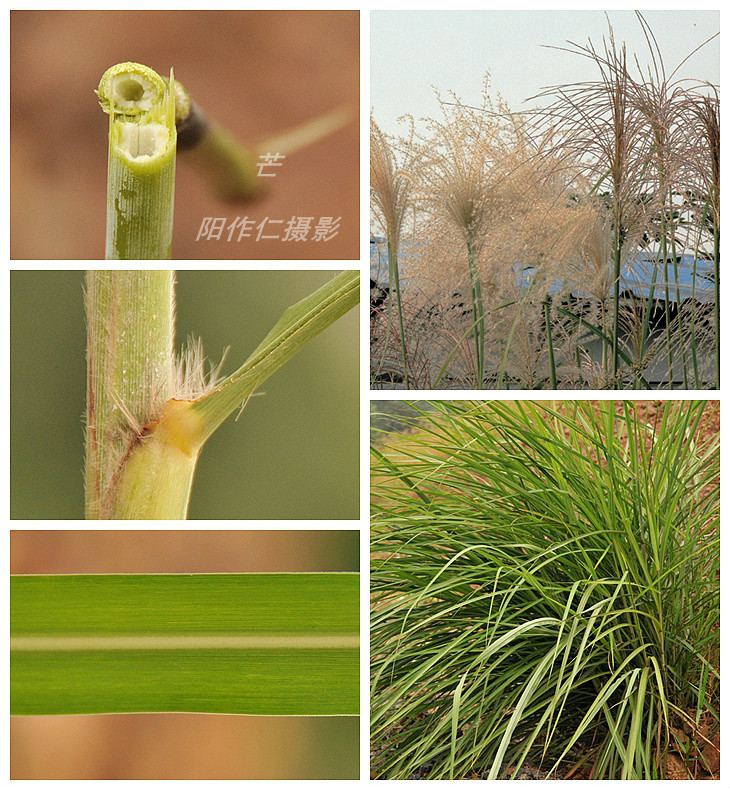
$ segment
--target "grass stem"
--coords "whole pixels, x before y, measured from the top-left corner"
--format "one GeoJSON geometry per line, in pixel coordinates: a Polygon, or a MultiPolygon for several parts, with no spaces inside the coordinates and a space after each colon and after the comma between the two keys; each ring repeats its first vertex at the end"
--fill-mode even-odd
{"type": "MultiPolygon", "coordinates": [[[[552,337],[551,319],[550,310],[550,301],[549,296],[543,303],[546,331],[546,338],[548,349],[550,368],[550,373],[551,389],[557,390],[557,381],[555,359],[552,337]]],[[[578,361],[580,361],[579,354],[578,361]]]]}
{"type": "Polygon", "coordinates": [[[403,366],[403,375],[404,387],[406,390],[410,388],[409,379],[406,340],[403,317],[402,303],[399,271],[397,254],[390,239],[388,239],[389,281],[392,285],[395,295],[395,300],[399,323],[399,333],[403,366]]]}
{"type": "Polygon", "coordinates": [[[108,518],[115,515],[114,495],[125,460],[139,441],[144,427],[160,417],[170,393],[174,364],[174,275],[172,271],[89,270],[86,281],[87,352],[86,463],[86,519],[108,518]]]}
{"type": "Polygon", "coordinates": [[[263,140],[253,146],[244,146],[234,135],[218,122],[205,114],[180,82],[175,82],[176,118],[178,137],[178,151],[183,161],[197,171],[203,180],[207,181],[219,199],[226,202],[238,202],[254,200],[264,195],[268,179],[259,177],[259,157],[267,153],[286,156],[315,143],[334,133],[352,121],[353,115],[349,107],[342,105],[284,132],[263,140]]]}
{"type": "Polygon", "coordinates": [[[150,259],[170,259],[171,253],[174,200],[176,141],[174,83],[172,72],[168,84],[152,69],[137,63],[120,63],[106,71],[102,78],[97,91],[102,108],[109,114],[109,150],[108,161],[106,258],[127,260],[150,259]]]}
{"type": "Polygon", "coordinates": [[[484,388],[485,340],[484,311],[481,287],[481,283],[477,266],[474,244],[470,238],[467,242],[467,250],[472,300],[476,365],[476,389],[484,388]]]}

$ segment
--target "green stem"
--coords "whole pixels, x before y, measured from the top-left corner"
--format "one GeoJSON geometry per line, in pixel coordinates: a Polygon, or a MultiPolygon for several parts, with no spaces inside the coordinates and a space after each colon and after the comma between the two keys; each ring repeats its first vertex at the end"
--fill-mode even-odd
{"type": "Polygon", "coordinates": [[[176,140],[174,86],[172,74],[169,85],[153,70],[136,63],[122,63],[111,68],[103,75],[97,92],[103,109],[110,116],[108,168],[106,258],[127,260],[150,259],[169,259],[171,255],[174,197],[176,140]]]}
{"type": "Polygon", "coordinates": [[[548,348],[550,367],[551,389],[556,390],[557,388],[557,382],[555,360],[551,328],[550,305],[550,298],[547,297],[543,304],[546,328],[546,336],[548,348]]]}
{"type": "Polygon", "coordinates": [[[673,266],[675,281],[675,293],[677,308],[677,334],[679,338],[681,358],[682,362],[682,376],[684,389],[690,389],[687,362],[687,354],[686,341],[683,329],[682,306],[678,265],[677,242],[674,228],[672,225],[671,248],[671,253],[673,260],[673,266]]]}
{"type": "Polygon", "coordinates": [[[719,216],[713,216],[713,254],[714,276],[714,307],[713,311],[715,335],[714,339],[716,390],[720,390],[720,277],[719,263],[720,259],[720,239],[719,216]]]}
{"type": "Polygon", "coordinates": [[[484,344],[485,340],[484,321],[484,313],[481,287],[473,243],[470,238],[467,242],[468,261],[471,286],[472,305],[474,318],[474,336],[476,360],[477,389],[482,389],[484,385],[484,344]]]}
{"type": "MultiPolygon", "coordinates": [[[[658,273],[659,263],[654,255],[652,269],[652,275],[646,307],[643,316],[641,334],[639,344],[638,362],[643,368],[645,349],[649,336],[650,326],[650,318],[654,303],[656,285],[658,273]]],[[[639,389],[639,373],[637,372],[634,377],[634,389],[639,389]]]]}
{"type": "Polygon", "coordinates": [[[404,378],[404,389],[410,389],[409,383],[406,342],[405,337],[400,286],[399,275],[398,261],[390,239],[389,238],[388,243],[389,275],[390,281],[393,285],[395,291],[396,301],[399,323],[401,351],[403,360],[404,378]]]}
{"type": "Polygon", "coordinates": [[[692,275],[691,298],[690,335],[690,341],[692,356],[694,383],[694,388],[699,388],[700,377],[697,350],[696,327],[697,316],[696,301],[697,263],[699,252],[699,244],[696,244],[693,253],[693,264],[692,275]]]}
{"type": "Polygon", "coordinates": [[[614,292],[612,338],[612,362],[611,366],[612,386],[621,389],[619,378],[619,319],[620,307],[619,303],[622,243],[621,238],[621,215],[617,208],[615,213],[613,255],[613,273],[614,279],[613,288],[614,292]]]}
{"type": "MultiPolygon", "coordinates": [[[[600,307],[601,329],[604,335],[607,336],[608,332],[606,324],[607,322],[607,314],[606,299],[600,301],[600,307]]],[[[602,346],[602,351],[601,355],[602,359],[602,368],[604,371],[608,370],[608,359],[609,351],[613,346],[613,340],[609,342],[604,342],[602,346]]],[[[607,381],[606,388],[611,388],[607,381]]]]}
{"type": "Polygon", "coordinates": [[[254,200],[265,194],[269,179],[259,176],[259,157],[264,154],[275,154],[284,157],[315,143],[334,133],[353,120],[353,114],[349,107],[342,105],[328,112],[250,147],[244,146],[227,130],[214,120],[207,117],[180,82],[175,82],[176,118],[178,137],[178,151],[182,159],[199,172],[200,177],[208,182],[218,198],[227,202],[242,202],[254,200]]]}
{"type": "Polygon", "coordinates": [[[669,389],[673,389],[673,383],[674,379],[673,370],[673,357],[669,317],[669,301],[670,297],[669,290],[669,275],[666,240],[663,233],[660,248],[660,256],[663,262],[663,270],[665,290],[665,332],[667,348],[668,370],[668,381],[669,389]]]}
{"type": "Polygon", "coordinates": [[[263,195],[269,179],[258,177],[257,157],[255,153],[245,148],[225,129],[214,121],[206,121],[203,132],[191,147],[183,146],[183,135],[181,130],[180,136],[181,142],[180,148],[181,156],[204,179],[208,181],[218,198],[226,202],[249,201],[263,195]]]}
{"type": "Polygon", "coordinates": [[[174,274],[170,271],[94,271],[87,272],[86,289],[87,340],[86,476],[86,517],[90,519],[111,517],[113,511],[111,499],[124,461],[139,438],[143,427],[159,417],[170,394],[174,362],[174,274]]]}
{"type": "Polygon", "coordinates": [[[577,345],[575,350],[576,364],[578,370],[579,380],[579,389],[585,389],[585,383],[582,372],[582,364],[581,351],[580,346],[577,345]]]}

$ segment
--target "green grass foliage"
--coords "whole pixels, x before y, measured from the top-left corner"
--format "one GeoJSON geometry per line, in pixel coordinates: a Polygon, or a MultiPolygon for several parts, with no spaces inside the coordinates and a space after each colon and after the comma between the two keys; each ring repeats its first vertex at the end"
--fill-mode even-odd
{"type": "Polygon", "coordinates": [[[669,763],[679,758],[695,776],[707,767],[706,756],[719,727],[719,436],[700,429],[716,407],[696,400],[659,403],[654,414],[632,402],[431,403],[432,411],[415,413],[414,431],[373,451],[371,586],[373,595],[371,631],[373,776],[385,779],[424,775],[431,779],[515,776],[521,767],[537,768],[556,777],[575,772],[596,779],[665,779],[669,763]]]}

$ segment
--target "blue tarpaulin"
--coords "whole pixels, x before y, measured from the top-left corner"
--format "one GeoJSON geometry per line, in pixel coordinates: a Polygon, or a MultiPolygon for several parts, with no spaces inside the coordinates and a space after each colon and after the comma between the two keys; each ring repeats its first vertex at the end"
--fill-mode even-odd
{"type": "MultiPolygon", "coordinates": [[[[664,262],[659,260],[651,253],[641,252],[623,267],[619,282],[620,292],[630,291],[638,298],[649,298],[652,281],[654,281],[654,300],[675,302],[693,298],[706,303],[714,301],[714,274],[712,262],[689,255],[669,259],[667,265],[667,277],[665,282],[664,262]]],[[[370,275],[382,285],[387,284],[388,269],[387,241],[380,237],[372,237],[370,247],[370,275]]],[[[515,269],[518,282],[525,287],[529,284],[533,270],[516,265],[515,269]]],[[[401,285],[404,289],[408,287],[407,266],[407,255],[402,256],[405,265],[401,277],[401,285]]],[[[549,290],[554,294],[563,291],[563,284],[557,281],[549,290]]],[[[573,293],[576,298],[589,298],[588,294],[573,293]]]]}

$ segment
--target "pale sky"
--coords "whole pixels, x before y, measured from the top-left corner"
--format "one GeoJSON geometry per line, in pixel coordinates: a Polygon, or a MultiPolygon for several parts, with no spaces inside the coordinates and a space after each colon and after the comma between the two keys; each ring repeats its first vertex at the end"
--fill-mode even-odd
{"type": "MultiPolygon", "coordinates": [[[[389,134],[404,130],[395,120],[406,113],[418,117],[441,117],[432,85],[444,93],[453,90],[465,104],[480,104],[484,74],[490,71],[492,97],[499,91],[514,112],[525,108],[524,101],[548,86],[598,79],[597,67],[584,57],[540,46],[565,46],[568,40],[584,46],[590,38],[600,52],[603,36],[609,33],[604,11],[372,11],[371,16],[371,104],[376,122],[389,134]]],[[[657,40],[668,76],[693,49],[721,29],[719,11],[648,11],[643,13],[657,40]]],[[[648,50],[642,29],[633,11],[610,10],[608,14],[618,46],[625,40],[630,58],[636,53],[643,68],[648,62],[648,50]]],[[[677,76],[720,83],[720,52],[718,36],[690,58],[677,76]]]]}

